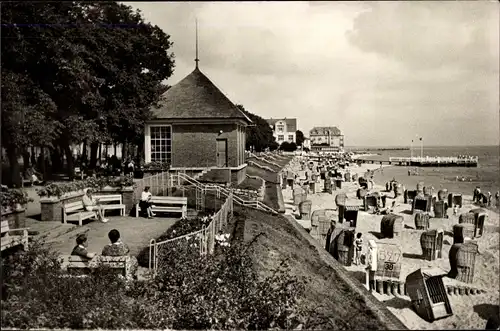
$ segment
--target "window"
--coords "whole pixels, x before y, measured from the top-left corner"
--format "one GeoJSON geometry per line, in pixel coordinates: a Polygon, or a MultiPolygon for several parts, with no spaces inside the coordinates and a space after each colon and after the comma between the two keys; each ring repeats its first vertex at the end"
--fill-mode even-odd
{"type": "Polygon", "coordinates": [[[293,142],[294,140],[294,136],[292,135],[288,135],[288,140],[289,142],[293,142]]]}
{"type": "Polygon", "coordinates": [[[153,126],[149,129],[151,129],[151,162],[171,162],[172,140],[172,130],[171,126],[153,126]]]}
{"type": "Polygon", "coordinates": [[[278,141],[284,141],[284,135],[278,135],[278,141]]]}
{"type": "Polygon", "coordinates": [[[284,125],[280,124],[281,125],[277,125],[277,132],[281,133],[284,132],[284,125]]]}

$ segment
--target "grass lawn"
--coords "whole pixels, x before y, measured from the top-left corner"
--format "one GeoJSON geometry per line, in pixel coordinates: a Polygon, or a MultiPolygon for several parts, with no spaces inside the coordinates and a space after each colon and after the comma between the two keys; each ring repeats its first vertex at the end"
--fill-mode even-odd
{"type": "MultiPolygon", "coordinates": [[[[277,166],[261,160],[254,158],[252,158],[248,160],[256,163],[264,167],[267,167],[271,169],[276,172],[280,171],[282,167],[283,166],[279,167],[277,166]]],[[[273,162],[272,160],[269,161],[273,162]]]]}
{"type": "Polygon", "coordinates": [[[246,177],[244,181],[237,186],[238,189],[253,190],[257,191],[261,188],[262,184],[262,180],[259,179],[246,177]]]}
{"type": "MultiPolygon", "coordinates": [[[[336,329],[363,329],[367,330],[384,329],[389,328],[368,306],[363,296],[353,290],[335,268],[321,260],[319,253],[316,247],[310,244],[296,228],[282,215],[272,215],[256,210],[238,207],[239,215],[245,216],[244,241],[251,241],[257,234],[264,233],[256,241],[250,251],[254,260],[256,270],[262,276],[268,276],[286,258],[293,274],[307,280],[306,290],[302,299],[305,306],[330,317],[332,325],[324,325],[319,328],[336,329]]],[[[343,267],[339,264],[338,269],[343,267]]]]}

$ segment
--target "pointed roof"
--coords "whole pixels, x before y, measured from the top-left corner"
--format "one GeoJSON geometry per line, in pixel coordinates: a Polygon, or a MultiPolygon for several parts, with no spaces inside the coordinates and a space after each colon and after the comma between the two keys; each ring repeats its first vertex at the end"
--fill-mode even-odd
{"type": "Polygon", "coordinates": [[[297,131],[297,119],[295,118],[291,118],[277,119],[269,118],[271,119],[266,119],[266,120],[269,124],[273,126],[279,121],[283,121],[285,122],[287,126],[288,132],[293,132],[297,131]]]}
{"type": "Polygon", "coordinates": [[[197,67],[191,73],[163,94],[158,108],[151,108],[155,119],[240,119],[252,124],[252,121],[223,94],[197,67]]]}

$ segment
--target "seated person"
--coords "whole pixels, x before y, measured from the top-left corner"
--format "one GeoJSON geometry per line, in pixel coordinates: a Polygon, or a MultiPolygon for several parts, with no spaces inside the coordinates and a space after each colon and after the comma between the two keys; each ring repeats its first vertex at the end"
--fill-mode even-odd
{"type": "MultiPolygon", "coordinates": [[[[127,245],[121,241],[119,230],[113,229],[108,233],[108,237],[112,243],[105,246],[102,251],[102,256],[127,256],[130,251],[127,245]]],[[[136,279],[136,275],[138,267],[138,263],[135,257],[131,256],[129,260],[130,261],[128,267],[129,273],[127,276],[127,278],[131,276],[136,279]]]]}
{"type": "Polygon", "coordinates": [[[76,244],[77,244],[72,251],[71,255],[75,256],[79,256],[88,259],[92,259],[97,255],[94,253],[89,253],[87,250],[88,244],[88,240],[87,236],[85,233],[78,235],[76,239],[76,244]]]}
{"type": "Polygon", "coordinates": [[[95,199],[92,195],[92,191],[91,189],[87,189],[82,199],[83,205],[87,211],[95,211],[98,219],[99,220],[104,223],[108,222],[108,219],[104,218],[104,210],[102,206],[98,204],[98,199],[95,199]]]}
{"type": "Polygon", "coordinates": [[[152,195],[150,191],[150,187],[148,186],[147,185],[141,195],[141,199],[139,203],[140,208],[142,212],[147,211],[147,215],[150,220],[155,215],[152,211],[151,207],[152,205],[151,201],[152,195]]]}

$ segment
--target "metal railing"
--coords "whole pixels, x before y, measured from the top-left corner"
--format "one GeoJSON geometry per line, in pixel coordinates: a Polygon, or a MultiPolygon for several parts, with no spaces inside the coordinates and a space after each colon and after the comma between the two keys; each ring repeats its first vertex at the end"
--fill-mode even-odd
{"type": "Polygon", "coordinates": [[[153,277],[158,273],[158,268],[162,268],[162,264],[168,262],[164,257],[171,253],[177,249],[182,249],[182,245],[187,245],[186,254],[198,254],[200,255],[213,254],[215,247],[216,235],[220,233],[227,225],[228,221],[233,217],[233,196],[232,191],[216,214],[212,216],[209,224],[200,230],[175,238],[159,242],[154,239],[150,240],[149,251],[149,270],[153,277]]]}

